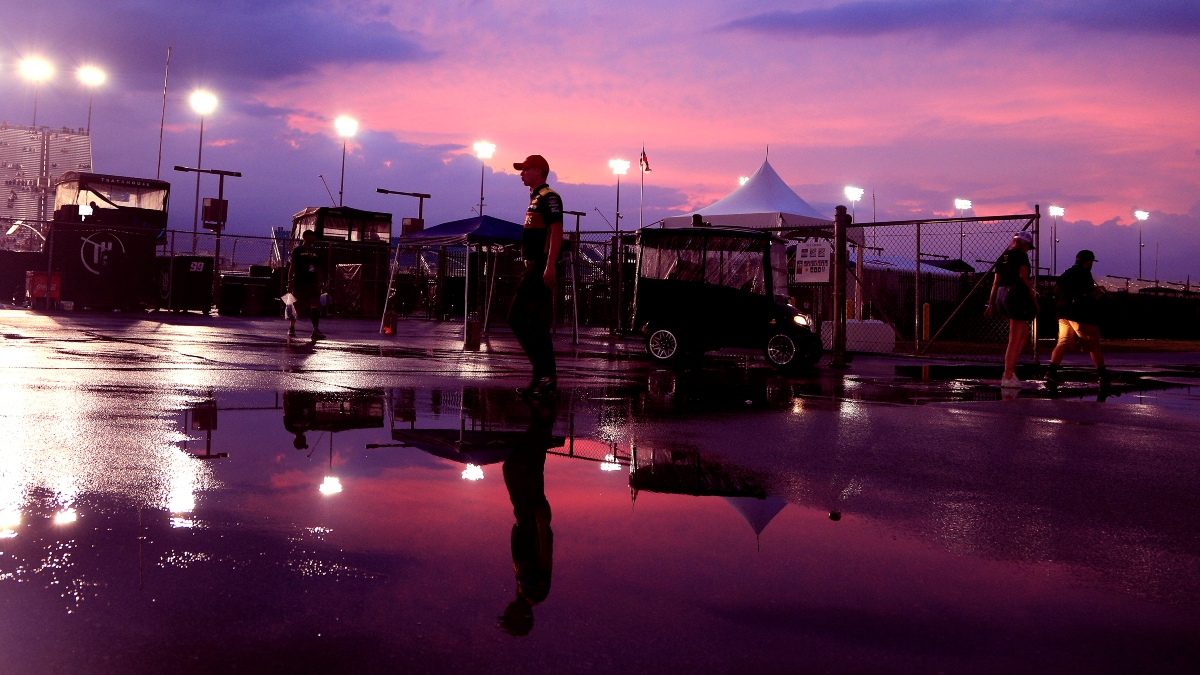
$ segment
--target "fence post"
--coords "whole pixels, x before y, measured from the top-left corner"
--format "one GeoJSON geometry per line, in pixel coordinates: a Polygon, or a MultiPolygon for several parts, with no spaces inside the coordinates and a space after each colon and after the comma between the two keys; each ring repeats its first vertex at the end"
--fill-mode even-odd
{"type": "MultiPolygon", "coordinates": [[[[47,312],[51,309],[52,266],[55,228],[52,222],[47,226],[47,264],[46,287],[46,298],[45,302],[47,312]]],[[[62,297],[61,280],[60,282],[60,298],[62,297]]],[[[31,299],[30,303],[31,309],[34,304],[31,299]]]]}
{"type": "Polygon", "coordinates": [[[845,206],[837,206],[835,210],[834,229],[834,263],[833,268],[834,282],[833,287],[834,323],[832,341],[832,368],[843,369],[847,367],[845,359],[846,337],[846,292],[847,248],[847,228],[850,221],[850,217],[845,206]]]}
{"type": "Polygon", "coordinates": [[[917,221],[915,235],[916,248],[914,274],[914,355],[920,355],[921,305],[920,283],[921,267],[921,223],[917,221]]]}

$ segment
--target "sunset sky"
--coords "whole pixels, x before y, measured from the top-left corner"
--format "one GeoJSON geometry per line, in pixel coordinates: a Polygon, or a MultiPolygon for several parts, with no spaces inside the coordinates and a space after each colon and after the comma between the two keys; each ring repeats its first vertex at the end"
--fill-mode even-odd
{"type": "Polygon", "coordinates": [[[205,165],[244,172],[226,186],[233,232],[262,234],[305,206],[330,203],[317,174],[324,174],[336,196],[341,148],[331,121],[342,113],[361,120],[346,166],[346,203],[353,206],[415,216],[411,200],[374,194],[375,187],[434,193],[425,211],[429,224],[468,217],[478,197],[480,166],[470,144],[485,139],[499,146],[487,169],[487,213],[516,220],[524,209],[523,189],[510,164],[533,152],[547,156],[568,209],[586,211],[585,228],[602,230],[613,217],[616,195],[607,160],[617,157],[635,162],[622,187],[623,229],[637,226],[637,153],[644,142],[653,170],[646,178],[646,222],[711,203],[759,167],[769,144],[771,163],[798,194],[823,213],[844,202],[842,187],[854,184],[876,194],[879,220],[952,215],[954,198],[972,198],[977,215],[1029,212],[1034,204],[1065,206],[1062,249],[1095,248],[1100,274],[1136,273],[1135,208],[1152,212],[1146,231],[1148,267],[1158,244],[1162,278],[1200,277],[1200,3],[1183,0],[1037,2],[932,0],[789,2],[562,2],[558,3],[251,0],[148,2],[140,0],[3,0],[0,22],[0,120],[29,124],[34,92],[17,74],[16,61],[35,54],[54,62],[57,72],[39,93],[39,124],[84,126],[88,97],[73,77],[79,64],[94,63],[109,72],[109,82],[96,92],[93,124],[96,171],[154,177],[164,60],[174,42],[162,176],[174,183],[171,227],[190,228],[195,185],[168,168],[196,161],[198,120],[185,103],[189,91],[204,86],[221,99],[205,130],[205,165]]]}

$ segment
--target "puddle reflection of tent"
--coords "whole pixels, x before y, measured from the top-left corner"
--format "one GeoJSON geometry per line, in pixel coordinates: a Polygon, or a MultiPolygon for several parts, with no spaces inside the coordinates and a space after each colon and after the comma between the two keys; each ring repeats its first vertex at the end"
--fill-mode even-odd
{"type": "Polygon", "coordinates": [[[742,515],[758,537],[779,512],[787,506],[787,502],[778,496],[770,495],[764,498],[734,497],[724,497],[723,499],[742,515]]]}

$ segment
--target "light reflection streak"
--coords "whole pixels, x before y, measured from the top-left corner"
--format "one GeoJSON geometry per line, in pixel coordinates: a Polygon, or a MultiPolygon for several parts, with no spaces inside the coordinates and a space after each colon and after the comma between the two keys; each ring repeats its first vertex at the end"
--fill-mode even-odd
{"type": "Polygon", "coordinates": [[[605,454],[604,461],[600,465],[601,471],[617,471],[622,468],[614,454],[605,454]]]}
{"type": "Polygon", "coordinates": [[[330,476],[326,476],[323,483],[319,486],[319,491],[326,496],[341,493],[343,488],[338,477],[330,476]]]}

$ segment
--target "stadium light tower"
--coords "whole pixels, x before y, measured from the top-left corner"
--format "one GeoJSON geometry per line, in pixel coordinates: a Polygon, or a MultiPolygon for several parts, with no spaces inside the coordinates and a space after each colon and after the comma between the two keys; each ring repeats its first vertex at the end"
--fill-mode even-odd
{"type": "Polygon", "coordinates": [[[1143,271],[1142,266],[1142,257],[1144,245],[1142,238],[1143,223],[1149,219],[1150,213],[1142,210],[1135,210],[1134,215],[1139,224],[1138,257],[1138,279],[1141,279],[1143,271]]]}
{"type": "Polygon", "coordinates": [[[217,105],[217,98],[210,92],[203,90],[196,90],[189,96],[189,102],[194,112],[200,115],[200,124],[199,143],[195,197],[193,231],[193,242],[192,251],[194,255],[198,242],[199,197],[201,173],[199,171],[202,167],[203,136],[205,117],[213,112],[217,105]]]}
{"type": "Polygon", "coordinates": [[[358,127],[358,121],[347,116],[340,116],[334,120],[335,129],[338,135],[343,138],[343,147],[341,171],[341,177],[339,191],[339,207],[343,205],[344,187],[345,165],[346,150],[348,139],[352,137],[357,133],[358,127]]]}
{"type": "Polygon", "coordinates": [[[36,122],[40,84],[51,77],[54,71],[52,64],[45,60],[38,57],[28,57],[19,62],[18,69],[22,77],[33,84],[35,97],[34,97],[33,120],[32,126],[37,127],[36,122]]]}
{"type": "Polygon", "coordinates": [[[480,197],[478,212],[478,216],[483,217],[484,197],[484,179],[486,167],[486,160],[492,158],[496,149],[496,145],[486,141],[480,141],[473,144],[473,148],[477,156],[481,161],[481,174],[480,197]]]}
{"type": "Polygon", "coordinates": [[[1065,215],[1065,208],[1051,205],[1049,208],[1049,213],[1052,217],[1052,245],[1051,249],[1052,259],[1052,274],[1057,276],[1057,246],[1059,242],[1057,235],[1057,219],[1065,215]]]}
{"type": "Polygon", "coordinates": [[[83,66],[77,72],[77,76],[80,82],[89,89],[89,100],[87,120],[87,132],[90,137],[90,123],[92,114],[94,90],[106,81],[106,74],[101,70],[93,66],[83,66]]]}
{"type": "Polygon", "coordinates": [[[852,204],[852,222],[856,222],[856,204],[862,197],[865,193],[865,189],[849,186],[844,187],[844,193],[846,197],[852,204]]]}
{"type": "Polygon", "coordinates": [[[613,173],[617,178],[616,209],[615,227],[618,232],[620,231],[620,220],[621,216],[619,207],[620,203],[620,176],[626,174],[632,162],[621,159],[611,159],[608,164],[613,173]]]}

